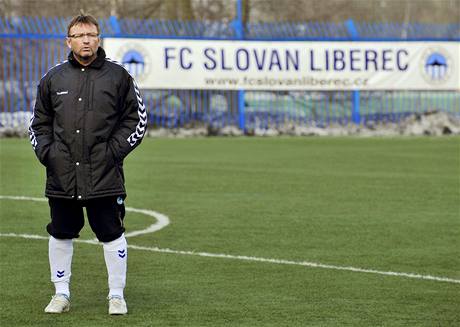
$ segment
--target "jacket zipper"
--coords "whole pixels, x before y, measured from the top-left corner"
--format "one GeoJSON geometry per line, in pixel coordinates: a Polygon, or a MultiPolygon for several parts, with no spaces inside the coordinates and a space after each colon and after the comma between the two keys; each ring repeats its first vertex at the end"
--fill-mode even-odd
{"type": "MultiPolygon", "coordinates": [[[[86,149],[86,117],[89,105],[91,100],[90,98],[90,94],[89,90],[90,86],[90,80],[89,78],[90,72],[88,67],[86,67],[84,73],[85,75],[83,80],[85,85],[84,89],[85,101],[83,109],[82,126],[83,124],[82,133],[82,155],[87,155],[87,158],[82,158],[84,162],[89,162],[91,171],[90,155],[86,149]]],[[[87,169],[82,169],[81,174],[82,172],[82,177],[83,181],[82,186],[82,192],[84,197],[86,198],[88,191],[88,185],[92,180],[91,176],[88,184],[87,178],[88,178],[87,173],[87,169]]]]}

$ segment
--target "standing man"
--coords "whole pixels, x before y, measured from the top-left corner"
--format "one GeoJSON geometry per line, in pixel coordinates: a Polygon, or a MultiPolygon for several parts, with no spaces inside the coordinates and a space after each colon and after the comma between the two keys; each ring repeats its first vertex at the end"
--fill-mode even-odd
{"type": "Polygon", "coordinates": [[[103,246],[104,256],[108,273],[109,295],[109,314],[127,314],[127,308],[123,293],[126,279],[127,259],[127,244],[124,234],[123,218],[125,213],[124,202],[126,195],[124,184],[123,160],[141,141],[145,133],[147,119],[145,107],[134,79],[122,66],[106,58],[104,50],[100,46],[100,29],[95,17],[81,13],[68,24],[66,43],[70,50],[67,60],[48,71],[39,83],[36,102],[29,132],[32,145],[38,159],[46,168],[47,177],[45,194],[49,200],[51,220],[47,227],[49,235],[49,258],[52,281],[56,291],[45,311],[49,313],[67,312],[70,307],[70,292],[69,288],[73,250],[73,239],[78,237],[84,223],[83,207],[85,207],[91,228],[103,246]]]}

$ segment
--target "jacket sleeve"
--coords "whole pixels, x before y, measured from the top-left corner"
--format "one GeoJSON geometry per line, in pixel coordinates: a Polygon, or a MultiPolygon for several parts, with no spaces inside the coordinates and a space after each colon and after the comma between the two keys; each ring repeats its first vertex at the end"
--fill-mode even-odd
{"type": "Polygon", "coordinates": [[[29,127],[29,135],[31,143],[37,157],[42,164],[46,166],[46,158],[53,140],[53,122],[54,114],[51,105],[48,86],[45,77],[40,82],[40,83],[37,89],[37,97],[29,127]]]}
{"type": "Polygon", "coordinates": [[[144,103],[141,97],[139,89],[134,79],[129,75],[126,95],[124,100],[123,110],[120,116],[119,121],[108,142],[116,161],[120,162],[136,147],[141,143],[145,133],[147,125],[147,115],[144,103]]]}

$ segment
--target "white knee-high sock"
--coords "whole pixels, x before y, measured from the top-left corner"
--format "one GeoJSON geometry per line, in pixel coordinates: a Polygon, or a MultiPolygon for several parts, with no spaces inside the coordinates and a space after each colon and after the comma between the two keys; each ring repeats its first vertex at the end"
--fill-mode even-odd
{"type": "Polygon", "coordinates": [[[71,265],[73,253],[73,243],[72,239],[57,239],[51,236],[49,240],[49,257],[51,276],[51,280],[55,286],[56,293],[67,294],[65,295],[70,296],[69,286],[71,274],[71,265]]]}
{"type": "Polygon", "coordinates": [[[113,241],[103,243],[104,255],[108,273],[109,296],[118,296],[123,297],[123,291],[126,283],[127,261],[127,242],[123,233],[119,238],[113,241]]]}

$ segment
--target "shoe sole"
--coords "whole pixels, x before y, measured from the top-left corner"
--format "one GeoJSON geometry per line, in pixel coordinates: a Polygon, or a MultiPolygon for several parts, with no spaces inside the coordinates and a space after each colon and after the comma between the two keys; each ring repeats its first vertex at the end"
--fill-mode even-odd
{"type": "Polygon", "coordinates": [[[44,312],[50,314],[57,314],[69,312],[70,308],[70,305],[69,305],[65,307],[64,307],[62,311],[47,311],[45,308],[44,312]]]}
{"type": "Polygon", "coordinates": [[[55,311],[45,311],[45,313],[50,314],[58,314],[65,313],[69,312],[70,308],[67,308],[63,309],[63,310],[59,312],[55,311]]]}

